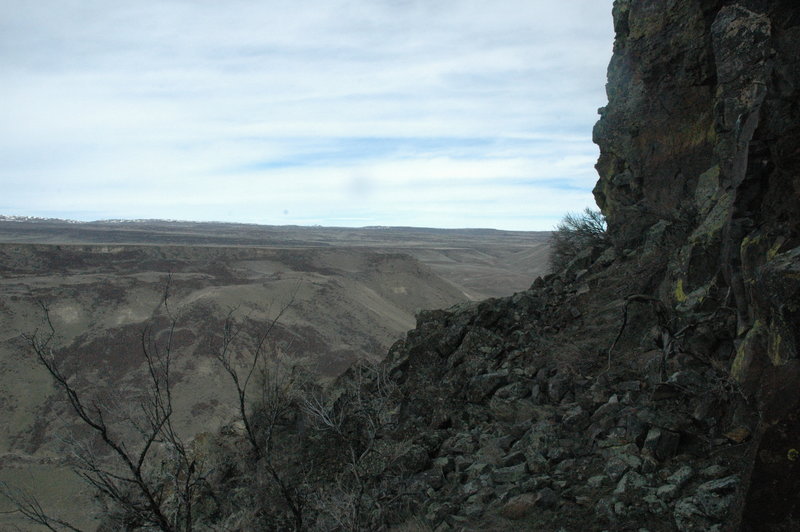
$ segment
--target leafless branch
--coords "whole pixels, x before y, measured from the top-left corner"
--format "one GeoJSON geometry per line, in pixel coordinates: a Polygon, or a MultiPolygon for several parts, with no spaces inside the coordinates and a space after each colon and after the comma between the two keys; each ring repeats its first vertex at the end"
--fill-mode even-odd
{"type": "Polygon", "coordinates": [[[47,514],[36,497],[24,490],[13,487],[4,482],[0,482],[0,495],[6,499],[15,507],[14,511],[8,513],[18,513],[29,521],[45,527],[49,530],[56,532],[63,530],[70,530],[74,532],[82,532],[81,530],[65,520],[53,517],[47,514]]]}
{"type": "MultiPolygon", "coordinates": [[[[171,274],[167,281],[160,304],[168,321],[165,339],[160,340],[152,324],[145,328],[140,338],[148,385],[138,407],[139,416],[134,415],[135,409],[121,420],[123,427],[116,427],[115,413],[108,404],[102,404],[77,388],[75,380],[62,369],[53,347],[55,331],[47,304],[41,303],[44,326],[26,338],[39,363],[45,368],[66,397],[73,412],[88,431],[99,437],[109,458],[102,458],[90,445],[77,445],[74,449],[76,473],[113,505],[145,525],[165,531],[191,531],[193,526],[192,505],[196,490],[203,480],[203,476],[173,425],[173,410],[171,369],[174,352],[173,341],[177,320],[169,306],[171,274]],[[156,444],[167,454],[165,458],[154,451],[156,444]],[[166,479],[172,479],[173,487],[167,490],[165,484],[166,479]],[[138,435],[138,440],[125,434],[127,429],[138,435]]],[[[34,497],[24,498],[17,497],[15,505],[23,515],[41,524],[54,523],[64,526],[60,521],[46,515],[34,497]]]]}

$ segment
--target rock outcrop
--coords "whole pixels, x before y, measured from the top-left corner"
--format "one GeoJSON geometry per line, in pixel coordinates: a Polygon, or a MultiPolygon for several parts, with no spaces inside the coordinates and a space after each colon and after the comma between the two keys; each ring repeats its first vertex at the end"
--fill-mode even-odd
{"type": "Polygon", "coordinates": [[[385,365],[399,392],[396,423],[384,434],[388,440],[408,439],[428,456],[398,480],[376,487],[385,498],[402,492],[394,516],[414,514],[434,529],[553,530],[797,530],[800,526],[800,409],[800,92],[800,4],[793,0],[700,0],[680,1],[617,0],[612,8],[616,39],[608,77],[608,102],[594,131],[601,152],[595,197],[607,220],[612,247],[583,254],[580,262],[535,283],[530,290],[509,298],[419,315],[417,328],[391,350],[385,365]]]}
{"type": "MultiPolygon", "coordinates": [[[[608,78],[608,101],[594,132],[601,151],[595,197],[608,221],[608,244],[578,254],[564,270],[536,280],[530,288],[511,297],[418,313],[416,328],[394,345],[380,368],[354,366],[338,380],[327,403],[317,395],[270,428],[269,438],[281,453],[252,467],[214,467],[215,483],[232,486],[207,511],[225,529],[282,529],[289,521],[286,509],[267,527],[269,512],[279,513],[281,497],[290,504],[296,528],[434,530],[647,531],[800,530],[800,359],[800,3],[793,0],[616,0],[613,11],[616,40],[608,78]],[[266,498],[238,488],[239,479],[269,478],[274,475],[279,493],[256,514],[224,520],[224,513],[266,498]]],[[[233,449],[241,438],[234,430],[219,437],[233,449]]]]}
{"type": "Polygon", "coordinates": [[[799,436],[795,412],[800,396],[797,335],[800,330],[798,263],[800,256],[800,66],[800,6],[792,1],[710,2],[654,2],[618,1],[614,6],[615,52],[609,70],[609,101],[594,132],[602,153],[598,165],[600,179],[594,192],[619,246],[638,250],[658,248],[659,241],[670,240],[662,249],[668,268],[657,293],[677,318],[692,324],[714,312],[736,311],[736,330],[715,327],[714,335],[730,334],[731,363],[725,367],[759,415],[751,445],[752,476],[746,472],[742,492],[746,494],[745,526],[760,526],[796,512],[798,482],[789,453],[799,436]]]}

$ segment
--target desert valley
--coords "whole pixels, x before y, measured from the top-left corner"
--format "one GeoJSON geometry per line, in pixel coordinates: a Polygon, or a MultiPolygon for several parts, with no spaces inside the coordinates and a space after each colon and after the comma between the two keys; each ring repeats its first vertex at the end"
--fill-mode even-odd
{"type": "Polygon", "coordinates": [[[548,268],[548,233],[398,228],[314,228],[155,221],[76,223],[53,220],[4,220],[0,220],[0,391],[4,414],[0,420],[0,480],[32,490],[47,508],[83,526],[91,525],[87,487],[64,465],[68,435],[82,429],[48,374],[35,360],[26,336],[42,330],[45,303],[56,333],[56,351],[66,369],[96,396],[125,403],[127,393],[141,385],[145,370],[140,338],[145,327],[157,316],[169,281],[168,301],[176,316],[175,392],[177,425],[186,436],[215,430],[235,417],[235,391],[215,357],[228,313],[245,326],[241,347],[243,357],[255,338],[285,309],[268,341],[271,350],[303,361],[322,381],[336,376],[357,360],[380,360],[393,343],[415,325],[415,311],[442,308],[486,297],[509,295],[525,288],[548,268]]]}

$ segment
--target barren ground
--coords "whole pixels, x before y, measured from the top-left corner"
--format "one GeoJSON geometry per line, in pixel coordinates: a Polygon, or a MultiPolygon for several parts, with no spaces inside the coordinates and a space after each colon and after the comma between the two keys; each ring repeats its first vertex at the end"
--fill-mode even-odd
{"type": "Polygon", "coordinates": [[[233,418],[232,389],[213,356],[217,349],[225,316],[230,312],[248,328],[239,348],[246,357],[251,339],[291,300],[291,305],[271,337],[270,350],[301,359],[322,378],[331,378],[357,359],[379,359],[396,339],[414,325],[414,314],[418,309],[444,307],[471,299],[510,294],[525,288],[547,268],[547,233],[395,228],[342,229],[154,222],[70,224],[55,222],[0,222],[0,449],[0,479],[32,490],[45,506],[91,529],[90,503],[79,481],[64,466],[66,448],[62,438],[79,428],[45,371],[34,362],[24,337],[42,327],[41,301],[47,305],[56,331],[57,353],[70,375],[104,400],[123,404],[134,396],[142,376],[141,333],[158,312],[167,279],[171,277],[169,305],[177,320],[175,390],[179,426],[187,436],[216,429],[233,418]]]}

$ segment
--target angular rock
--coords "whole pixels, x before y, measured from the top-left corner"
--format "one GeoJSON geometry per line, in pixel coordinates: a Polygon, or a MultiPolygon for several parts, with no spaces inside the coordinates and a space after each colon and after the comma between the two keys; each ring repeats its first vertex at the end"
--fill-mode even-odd
{"type": "Polygon", "coordinates": [[[657,459],[662,461],[672,457],[677,451],[680,440],[680,434],[664,429],[653,427],[648,431],[644,444],[643,449],[647,451],[657,459]]]}
{"type": "Polygon", "coordinates": [[[549,488],[544,488],[538,492],[537,492],[536,496],[535,505],[540,507],[547,508],[551,508],[557,505],[559,500],[559,497],[555,491],[549,488]]]}
{"type": "Polygon", "coordinates": [[[532,513],[536,509],[537,497],[535,493],[524,493],[511,498],[508,502],[504,504],[500,511],[500,515],[508,519],[515,520],[523,519],[532,513]]]}
{"type": "Polygon", "coordinates": [[[604,484],[608,481],[608,477],[605,475],[596,475],[591,477],[587,481],[587,486],[591,488],[598,488],[604,484]]]}
{"type": "Polygon", "coordinates": [[[475,403],[481,403],[485,401],[496,392],[500,388],[508,383],[508,370],[501,370],[501,371],[484,374],[476,376],[470,379],[468,390],[468,401],[475,403]]]}
{"type": "Polygon", "coordinates": [[[529,476],[527,464],[523,462],[512,466],[494,469],[491,473],[491,477],[494,482],[500,484],[515,483],[520,482],[529,476]]]}
{"type": "Polygon", "coordinates": [[[629,493],[645,486],[647,482],[643,476],[633,471],[627,471],[622,477],[618,483],[614,491],[614,495],[619,495],[629,493]]]}
{"type": "Polygon", "coordinates": [[[512,453],[508,455],[502,459],[501,464],[504,467],[508,467],[516,465],[523,463],[527,461],[525,454],[521,452],[517,451],[512,453]]]}
{"type": "Polygon", "coordinates": [[[667,482],[673,485],[678,489],[682,488],[694,475],[694,470],[691,466],[687,465],[683,465],[671,475],[667,478],[667,482]]]}

